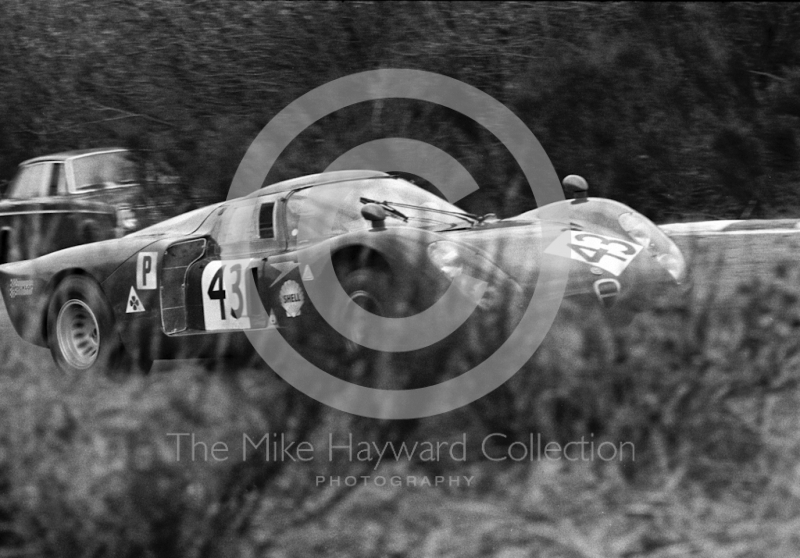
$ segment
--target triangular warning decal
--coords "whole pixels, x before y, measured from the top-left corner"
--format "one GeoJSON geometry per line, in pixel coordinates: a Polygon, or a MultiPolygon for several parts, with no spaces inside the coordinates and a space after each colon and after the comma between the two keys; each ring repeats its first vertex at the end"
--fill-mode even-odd
{"type": "Polygon", "coordinates": [[[306,265],[304,271],[302,275],[302,280],[305,281],[310,281],[314,280],[314,276],[310,268],[310,266],[306,265]]]}
{"type": "Polygon", "coordinates": [[[277,327],[277,320],[273,312],[269,312],[269,318],[268,322],[267,329],[276,329],[277,327]]]}
{"type": "Polygon", "coordinates": [[[141,301],[134,287],[132,285],[131,287],[127,303],[126,313],[131,313],[144,312],[145,310],[141,301]]]}

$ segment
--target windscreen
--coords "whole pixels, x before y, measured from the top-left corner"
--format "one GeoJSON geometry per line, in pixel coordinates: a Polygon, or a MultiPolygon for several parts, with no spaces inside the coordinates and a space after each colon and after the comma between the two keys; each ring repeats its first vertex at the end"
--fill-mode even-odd
{"type": "Polygon", "coordinates": [[[364,204],[359,201],[363,196],[380,202],[386,201],[419,206],[421,209],[396,207],[408,219],[407,223],[387,212],[386,226],[410,226],[432,230],[442,230],[466,224],[465,220],[455,216],[440,214],[425,208],[463,213],[461,210],[442,199],[403,180],[387,178],[324,185],[295,192],[289,198],[287,204],[287,227],[291,238],[299,235],[301,218],[305,240],[344,233],[360,229],[367,229],[371,226],[362,216],[360,212],[364,204]]]}

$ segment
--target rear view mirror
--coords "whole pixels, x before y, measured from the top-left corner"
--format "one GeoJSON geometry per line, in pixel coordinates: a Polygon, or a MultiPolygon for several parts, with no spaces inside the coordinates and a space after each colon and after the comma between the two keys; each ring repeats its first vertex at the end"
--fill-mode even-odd
{"type": "Polygon", "coordinates": [[[568,199],[583,199],[587,197],[589,188],[588,183],[584,178],[578,175],[569,175],[563,179],[562,183],[565,194],[568,199]]]}
{"type": "Polygon", "coordinates": [[[372,223],[372,230],[384,230],[385,228],[386,211],[380,205],[373,203],[367,203],[361,209],[361,213],[364,218],[372,223]]]}

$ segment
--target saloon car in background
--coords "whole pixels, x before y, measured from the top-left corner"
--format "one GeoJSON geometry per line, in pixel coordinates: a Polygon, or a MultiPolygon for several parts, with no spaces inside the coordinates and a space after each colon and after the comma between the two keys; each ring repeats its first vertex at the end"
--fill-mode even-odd
{"type": "Polygon", "coordinates": [[[28,259],[75,245],[118,237],[156,221],[147,216],[153,213],[144,211],[145,204],[141,173],[128,150],[121,148],[105,148],[72,151],[33,158],[22,163],[0,202],[0,263],[28,259]]]}
{"type": "MultiPolygon", "coordinates": [[[[541,208],[508,219],[473,215],[396,176],[376,171],[343,171],[303,177],[268,186],[248,196],[202,208],[120,238],[71,248],[29,261],[0,265],[0,287],[14,328],[26,341],[49,347],[58,366],[65,371],[110,370],[133,363],[147,370],[154,359],[209,356],[224,335],[232,347],[249,347],[244,330],[277,328],[285,338],[297,340],[328,325],[307,290],[329,271],[349,298],[343,313],[351,312],[355,305],[384,317],[414,316],[432,306],[452,285],[468,291],[475,285],[461,279],[470,276],[486,283],[473,314],[497,310],[506,313],[512,298],[533,292],[542,263],[540,257],[560,241],[565,249],[558,252],[568,274],[566,296],[588,297],[591,303],[611,306],[645,282],[674,284],[684,278],[685,266],[681,252],[653,223],[629,207],[610,200],[586,197],[586,183],[579,176],[566,177],[564,186],[578,197],[567,202],[570,220],[556,223],[560,237],[550,245],[542,245],[541,208]],[[321,250],[329,256],[324,268],[311,269],[303,253],[321,250]]],[[[348,340],[328,326],[332,346],[341,354],[362,350],[357,340],[365,338],[359,321],[345,318],[348,340]]]]}

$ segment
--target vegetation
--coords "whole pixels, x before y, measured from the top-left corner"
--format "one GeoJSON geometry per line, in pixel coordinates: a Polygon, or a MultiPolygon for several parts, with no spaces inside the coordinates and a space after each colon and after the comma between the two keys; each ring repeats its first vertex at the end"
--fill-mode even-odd
{"type": "Polygon", "coordinates": [[[460,410],[419,421],[372,421],[332,410],[304,398],[265,368],[211,371],[184,364],[121,384],[59,378],[46,352],[6,341],[2,348],[6,372],[0,379],[0,409],[5,427],[0,441],[2,544],[7,555],[70,556],[556,556],[797,555],[795,529],[800,503],[796,489],[797,431],[798,269],[782,264],[769,280],[752,281],[721,301],[693,289],[686,293],[653,293],[654,306],[625,327],[613,326],[603,311],[567,305],[534,359],[503,388],[460,410]],[[331,443],[345,445],[350,433],[357,442],[466,442],[463,461],[459,452],[439,457],[348,459],[345,449],[329,453],[331,443]],[[588,447],[582,459],[492,460],[523,453],[510,442],[528,443],[532,435],[545,443],[590,440],[596,444],[629,442],[626,452],[614,459],[588,447]],[[267,458],[259,441],[269,433],[314,446],[310,461],[267,458]],[[437,478],[470,477],[470,486],[408,486],[437,478]],[[212,453],[214,443],[225,443],[226,453],[212,453]],[[401,486],[390,486],[391,478],[403,479],[401,486]]]}
{"type": "MultiPolygon", "coordinates": [[[[509,106],[536,134],[561,176],[575,172],[587,177],[597,193],[623,201],[657,220],[795,215],[800,207],[797,190],[800,51],[796,29],[800,8],[794,4],[504,3],[377,3],[209,2],[112,0],[99,9],[82,0],[39,7],[21,0],[9,0],[0,7],[0,178],[9,177],[22,159],[57,150],[113,143],[148,149],[155,167],[183,176],[188,191],[175,192],[176,199],[225,197],[233,172],[256,133],[280,110],[302,94],[341,76],[377,68],[415,68],[446,74],[483,90],[509,106]]],[[[402,136],[430,142],[458,158],[483,188],[464,202],[467,206],[507,215],[534,205],[518,167],[498,143],[470,120],[426,103],[383,101],[338,112],[307,131],[284,154],[269,181],[322,170],[346,150],[375,137],[402,136]]]]}

